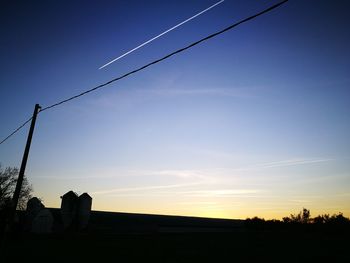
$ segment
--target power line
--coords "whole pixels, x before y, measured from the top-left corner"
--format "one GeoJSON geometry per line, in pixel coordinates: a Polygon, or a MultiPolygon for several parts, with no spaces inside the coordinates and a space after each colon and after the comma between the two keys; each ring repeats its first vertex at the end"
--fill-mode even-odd
{"type": "Polygon", "coordinates": [[[32,120],[32,117],[30,118],[26,121],[20,126],[9,135],[0,142],[0,144],[4,143],[4,142],[14,135],[16,133],[28,123],[32,120]]]}
{"type": "Polygon", "coordinates": [[[145,42],[134,48],[116,58],[110,61],[99,68],[100,69],[104,68],[109,65],[118,60],[133,52],[142,47],[148,44],[162,36],[177,28],[190,21],[208,11],[218,5],[224,2],[224,0],[222,0],[214,4],[202,11],[183,21],[163,32],[145,42]]]}
{"type": "MultiPolygon", "coordinates": [[[[158,63],[171,57],[186,50],[191,48],[201,43],[219,35],[241,24],[251,20],[272,10],[280,6],[289,0],[284,0],[256,14],[239,21],[219,31],[201,39],[171,53],[159,59],[153,61],[143,66],[129,72],[123,75],[85,91],[81,93],[58,102],[43,108],[39,113],[44,111],[55,107],[77,98],[99,89],[108,85],[138,72],[146,68],[158,63]]],[[[31,119],[30,118],[13,132],[3,140],[0,143],[1,144],[11,137],[13,135],[27,124],[31,119]]]]}
{"type": "Polygon", "coordinates": [[[43,108],[41,111],[42,112],[46,110],[57,106],[84,95],[108,85],[114,82],[122,79],[128,76],[138,72],[150,66],[158,63],[174,55],[182,52],[201,43],[225,32],[243,23],[253,19],[276,8],[289,0],[285,0],[272,6],[254,15],[244,19],[222,30],[212,34],[193,43],[183,48],[177,50],[161,58],[151,62],[145,65],[127,73],[123,75],[113,79],[105,83],[99,85],[93,88],[71,97],[43,108]]]}

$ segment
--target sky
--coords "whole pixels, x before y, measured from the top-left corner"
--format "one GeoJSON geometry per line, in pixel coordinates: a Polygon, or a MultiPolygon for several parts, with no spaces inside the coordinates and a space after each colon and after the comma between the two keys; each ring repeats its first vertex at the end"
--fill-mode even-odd
{"type": "MultiPolygon", "coordinates": [[[[40,197],[46,207],[60,207],[60,196],[71,189],[78,193],[88,192],[93,198],[93,210],[229,218],[265,217],[279,219],[306,208],[311,210],[311,215],[341,212],[350,217],[350,60],[349,1],[315,1],[293,0],[273,11],[147,69],[90,94],[39,114],[36,125],[25,175],[34,187],[34,195],[40,197]]],[[[185,24],[102,69],[101,66],[217,2],[212,0],[170,1],[11,1],[0,3],[0,99],[0,139],[5,137],[31,116],[36,102],[44,107],[98,85],[150,62],[266,8],[277,1],[241,0],[227,0],[185,24]]],[[[28,125],[0,146],[0,161],[3,166],[20,166],[29,126],[28,125]]]]}

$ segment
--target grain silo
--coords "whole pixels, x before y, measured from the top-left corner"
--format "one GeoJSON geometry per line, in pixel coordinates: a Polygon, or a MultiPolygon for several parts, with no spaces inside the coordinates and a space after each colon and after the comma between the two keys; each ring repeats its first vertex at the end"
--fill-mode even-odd
{"type": "Polygon", "coordinates": [[[77,211],[78,205],[78,196],[75,192],[71,191],[69,191],[61,197],[62,201],[61,202],[61,213],[62,221],[64,228],[68,228],[74,225],[76,220],[77,211]]]}
{"type": "Polygon", "coordinates": [[[88,224],[91,210],[92,203],[92,199],[90,195],[86,193],[83,193],[83,194],[79,196],[78,207],[78,220],[79,228],[82,229],[86,228],[88,224]]]}
{"type": "Polygon", "coordinates": [[[41,210],[44,209],[44,205],[42,203],[39,198],[35,197],[32,198],[27,201],[27,206],[25,216],[25,229],[29,231],[32,229],[32,223],[34,219],[41,210]]]}

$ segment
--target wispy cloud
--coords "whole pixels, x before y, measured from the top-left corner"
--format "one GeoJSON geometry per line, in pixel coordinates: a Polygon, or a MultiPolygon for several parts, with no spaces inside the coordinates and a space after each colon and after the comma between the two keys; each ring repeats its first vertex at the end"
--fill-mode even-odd
{"type": "Polygon", "coordinates": [[[113,178],[118,176],[112,175],[98,175],[80,176],[65,176],[47,175],[34,175],[31,177],[36,178],[42,179],[59,180],[81,180],[94,179],[109,178],[113,178]]]}
{"type": "Polygon", "coordinates": [[[313,201],[301,199],[290,199],[289,201],[293,203],[302,203],[300,204],[305,203],[310,203],[313,201]]]}
{"type": "Polygon", "coordinates": [[[328,158],[292,158],[294,159],[289,159],[277,161],[260,163],[253,164],[242,167],[232,169],[232,171],[248,171],[273,168],[295,166],[313,164],[322,163],[332,161],[334,161],[334,159],[328,158]]]}
{"type": "Polygon", "coordinates": [[[272,168],[277,167],[292,166],[309,164],[326,162],[334,160],[332,159],[326,158],[328,159],[291,159],[265,163],[256,166],[263,168],[272,168]]]}
{"type": "MultiPolygon", "coordinates": [[[[33,178],[55,180],[80,180],[108,178],[143,177],[154,177],[158,176],[165,177],[172,177],[180,179],[183,182],[194,184],[212,184],[223,183],[227,176],[242,171],[251,171],[281,167],[298,166],[298,165],[317,164],[332,161],[335,159],[327,158],[322,159],[320,158],[292,158],[294,159],[289,159],[271,162],[259,163],[236,168],[223,168],[201,169],[171,169],[151,170],[143,169],[139,170],[131,169],[110,169],[92,172],[88,175],[73,175],[75,174],[67,175],[33,175],[33,178]]],[[[330,176],[325,176],[314,178],[310,178],[307,180],[332,180],[335,178],[345,177],[348,175],[337,175],[333,174],[330,176]]],[[[182,184],[174,184],[176,185],[164,186],[155,186],[148,189],[154,189],[168,187],[175,187],[182,186],[182,184]]],[[[226,154],[230,158],[234,159],[235,156],[226,154]]],[[[135,188],[125,188],[128,189],[138,189],[137,187],[135,188]]],[[[223,153],[222,157],[226,156],[223,153]]]]}
{"type": "Polygon", "coordinates": [[[128,193],[135,194],[136,192],[147,191],[156,191],[160,194],[159,190],[168,189],[177,189],[190,187],[202,185],[209,185],[217,182],[215,177],[208,175],[206,171],[198,170],[188,170],[184,169],[172,170],[171,169],[167,170],[129,170],[127,173],[149,178],[155,176],[168,177],[168,179],[179,181],[180,179],[180,183],[169,184],[165,185],[149,185],[137,187],[124,187],[99,190],[92,193],[95,194],[124,194],[128,193]]]}
{"type": "Polygon", "coordinates": [[[118,192],[149,190],[154,190],[172,188],[191,186],[202,184],[212,184],[218,181],[212,174],[212,172],[203,170],[177,169],[172,169],[150,170],[145,169],[141,170],[129,169],[117,169],[119,168],[109,169],[98,170],[90,173],[92,174],[76,175],[73,174],[69,175],[33,175],[32,178],[60,181],[73,181],[97,179],[114,179],[118,178],[124,180],[124,181],[133,178],[157,178],[162,181],[165,177],[175,183],[167,185],[160,185],[123,188],[116,188],[96,191],[97,194],[118,192]]]}
{"type": "MultiPolygon", "coordinates": [[[[176,86],[176,83],[167,88],[162,87],[146,89],[131,89],[122,91],[118,90],[111,94],[105,95],[100,95],[96,98],[88,100],[89,106],[96,108],[102,109],[125,110],[131,109],[138,106],[140,104],[150,100],[168,98],[186,97],[190,96],[197,97],[199,96],[204,97],[214,97],[237,98],[247,99],[256,97],[256,93],[250,87],[242,88],[218,87],[198,88],[188,87],[190,88],[176,86]]],[[[82,107],[81,111],[86,111],[86,114],[91,114],[91,112],[86,110],[91,108],[82,107]]]]}
{"type": "Polygon", "coordinates": [[[232,88],[224,88],[220,87],[210,88],[180,88],[176,87],[178,88],[163,88],[153,89],[146,91],[152,93],[156,95],[165,96],[213,96],[234,97],[251,97],[249,96],[247,91],[242,91],[242,89],[232,88]]]}
{"type": "Polygon", "coordinates": [[[261,190],[255,189],[212,189],[208,190],[199,190],[187,191],[181,192],[181,194],[193,197],[227,197],[238,196],[256,194],[261,192],[261,190]]]}
{"type": "Polygon", "coordinates": [[[92,192],[92,194],[98,195],[99,194],[106,194],[132,192],[142,191],[151,190],[158,190],[165,189],[178,188],[192,186],[202,184],[200,183],[189,183],[185,184],[177,184],[161,185],[145,186],[139,187],[135,187],[117,188],[109,189],[92,192]]]}
{"type": "Polygon", "coordinates": [[[172,170],[164,170],[148,171],[148,174],[156,175],[167,176],[175,177],[183,179],[190,179],[198,181],[209,183],[213,183],[217,181],[217,180],[218,179],[213,176],[212,172],[204,170],[188,170],[184,169],[184,170],[179,169],[176,169],[172,170]]]}
{"type": "Polygon", "coordinates": [[[200,201],[196,201],[194,202],[179,202],[176,204],[183,205],[196,206],[200,206],[204,205],[205,206],[216,205],[219,203],[217,202],[212,202],[200,201]]]}

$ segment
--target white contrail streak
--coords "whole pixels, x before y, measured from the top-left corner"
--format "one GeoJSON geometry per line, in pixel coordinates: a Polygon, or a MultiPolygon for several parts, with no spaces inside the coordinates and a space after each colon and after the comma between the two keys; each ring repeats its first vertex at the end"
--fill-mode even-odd
{"type": "Polygon", "coordinates": [[[125,56],[144,46],[149,43],[153,41],[167,33],[186,23],[204,13],[208,11],[218,5],[225,1],[223,0],[222,0],[218,2],[209,7],[193,16],[174,26],[158,35],[140,45],[127,52],[120,56],[112,60],[99,68],[100,69],[101,69],[120,59],[125,56]]]}

